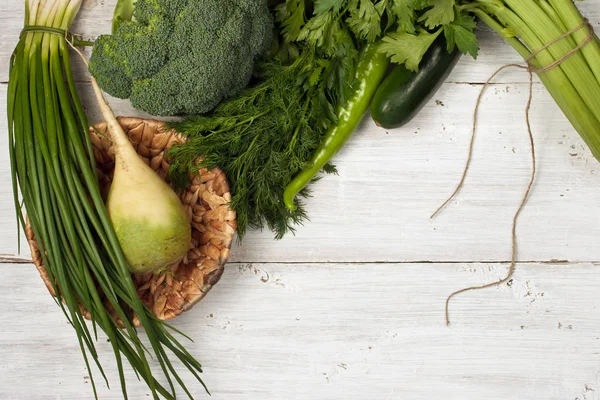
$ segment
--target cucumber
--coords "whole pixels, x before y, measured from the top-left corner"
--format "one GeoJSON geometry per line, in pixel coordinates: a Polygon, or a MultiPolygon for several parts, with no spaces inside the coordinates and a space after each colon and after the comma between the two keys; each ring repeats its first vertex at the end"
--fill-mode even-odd
{"type": "Polygon", "coordinates": [[[388,129],[398,128],[412,120],[437,91],[459,60],[461,52],[456,48],[449,54],[444,36],[440,35],[433,43],[424,56],[417,73],[410,71],[403,65],[397,65],[379,87],[373,99],[370,109],[372,118],[378,126],[388,129]]]}

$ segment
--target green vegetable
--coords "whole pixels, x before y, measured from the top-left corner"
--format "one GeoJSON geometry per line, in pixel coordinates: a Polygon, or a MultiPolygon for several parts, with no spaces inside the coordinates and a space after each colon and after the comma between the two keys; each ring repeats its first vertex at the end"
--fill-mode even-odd
{"type": "Polygon", "coordinates": [[[365,49],[365,55],[374,51],[382,53],[375,58],[379,67],[361,77],[369,82],[365,92],[359,90],[349,102],[337,103],[340,111],[338,124],[331,127],[307,168],[303,169],[286,187],[282,197],[284,205],[292,211],[298,206],[295,197],[344,144],[363,117],[378,86],[383,78],[388,61],[383,55],[411,70],[417,70],[419,64],[429,48],[442,33],[447,41],[447,51],[451,52],[455,49],[476,56],[478,49],[477,41],[473,32],[475,25],[474,18],[466,12],[462,12],[456,7],[454,0],[384,1],[358,0],[318,0],[314,1],[313,15],[308,18],[305,10],[311,9],[309,2],[302,0],[290,0],[276,7],[276,20],[281,23],[283,35],[288,42],[305,42],[326,52],[334,52],[337,45],[336,35],[352,33],[360,48],[365,49]]]}
{"type": "Polygon", "coordinates": [[[600,42],[597,36],[593,35],[591,41],[566,59],[562,60],[567,54],[583,43],[590,34],[590,29],[585,24],[585,20],[571,0],[554,0],[534,1],[512,0],[466,0],[460,2],[463,10],[472,12],[499,34],[526,59],[531,57],[532,53],[551,43],[571,30],[575,32],[539,52],[531,62],[534,67],[543,68],[558,62],[557,66],[537,74],[571,123],[590,148],[594,156],[600,160],[600,42]]]}
{"type": "MultiPolygon", "coordinates": [[[[425,15],[432,9],[426,1],[421,1],[417,11],[412,1],[328,0],[270,0],[269,5],[275,13],[275,29],[277,37],[271,60],[260,64],[257,85],[217,107],[214,112],[204,117],[195,117],[172,125],[190,138],[188,143],[172,150],[172,179],[182,184],[186,181],[188,171],[197,169],[194,160],[200,155],[205,156],[203,166],[220,166],[228,175],[233,196],[231,205],[237,211],[239,237],[243,238],[248,228],[273,230],[278,239],[307,218],[304,206],[298,199],[292,200],[295,210],[289,209],[283,201],[284,190],[297,173],[310,167],[313,153],[319,146],[328,129],[337,124],[337,112],[355,92],[355,58],[364,45],[384,39],[378,50],[393,58],[409,58],[418,64],[430,44],[399,46],[398,35],[417,36],[424,31],[425,24],[432,27],[432,41],[443,32],[448,39],[449,52],[456,46],[462,51],[477,52],[473,18],[458,11],[450,23],[438,25],[434,17],[425,15]]],[[[358,121],[365,114],[356,108],[349,120],[358,121]]],[[[324,172],[334,172],[333,165],[325,163],[324,172]]],[[[308,193],[306,187],[298,193],[305,197],[308,193]]]]}
{"type": "Polygon", "coordinates": [[[368,44],[362,50],[357,63],[354,90],[352,94],[345,102],[341,104],[337,114],[337,123],[329,128],[320,145],[314,154],[308,166],[300,171],[286,187],[283,196],[283,200],[287,208],[293,211],[298,207],[295,201],[296,195],[308,185],[319,172],[343,146],[353,133],[365,114],[380,83],[386,74],[389,63],[389,58],[380,52],[377,44],[368,44]]]}
{"type": "Polygon", "coordinates": [[[200,114],[210,111],[222,100],[237,95],[249,83],[255,62],[269,49],[273,34],[273,21],[265,0],[138,0],[133,11],[133,20],[120,22],[114,35],[103,35],[96,41],[90,63],[90,70],[102,89],[112,96],[130,99],[133,106],[154,115],[200,114]]]}
{"type": "MultiPolygon", "coordinates": [[[[243,238],[248,228],[261,229],[268,227],[279,239],[307,216],[301,203],[295,211],[287,210],[281,199],[284,188],[297,172],[307,166],[313,152],[319,145],[327,128],[335,121],[335,108],[354,73],[353,57],[348,54],[331,58],[316,53],[310,49],[300,48],[298,58],[287,66],[276,59],[261,63],[257,79],[261,80],[257,85],[247,89],[239,96],[220,104],[210,115],[191,118],[170,125],[189,139],[185,144],[173,147],[169,153],[171,161],[170,174],[172,180],[182,185],[187,184],[188,172],[204,166],[220,166],[228,177],[233,195],[231,205],[237,212],[238,232],[239,238],[243,238]],[[199,166],[195,161],[200,154],[207,155],[199,166]]],[[[334,167],[327,164],[326,170],[333,173],[334,167]]],[[[308,195],[306,190],[300,194],[308,195]]]]}
{"type": "Polygon", "coordinates": [[[96,385],[90,364],[95,364],[108,385],[95,346],[98,329],[105,333],[113,350],[123,395],[127,399],[124,361],[128,362],[138,377],[146,383],[153,398],[175,399],[175,383],[189,394],[183,382],[169,360],[168,349],[200,381],[201,366],[174,337],[170,326],[158,320],[140,300],[99,190],[93,153],[88,133],[88,122],[79,98],[71,68],[70,47],[66,41],[64,31],[69,29],[83,0],[28,0],[25,4],[25,30],[11,57],[7,101],[8,107],[9,145],[15,206],[21,226],[26,226],[20,203],[24,206],[50,281],[57,296],[56,301],[75,330],[95,395],[96,385]],[[132,323],[133,314],[137,315],[147,337],[143,341],[132,323]],[[80,306],[89,311],[92,323],[86,324],[80,306]],[[124,329],[111,316],[110,310],[114,310],[124,329]],[[154,376],[159,367],[165,376],[154,376]],[[155,366],[151,367],[149,356],[155,366]]]}
{"type": "Polygon", "coordinates": [[[112,33],[114,34],[117,30],[121,23],[131,21],[133,16],[133,12],[135,7],[136,0],[118,0],[115,9],[113,17],[112,33]]]}
{"type": "Polygon", "coordinates": [[[288,42],[307,42],[313,46],[331,51],[336,48],[336,35],[349,30],[358,41],[372,43],[381,39],[383,41],[380,50],[389,56],[392,62],[405,65],[409,70],[416,71],[422,58],[438,36],[445,35],[448,45],[448,51],[452,51],[456,46],[462,53],[476,57],[479,47],[474,31],[476,24],[473,16],[469,12],[458,7],[459,0],[314,0],[314,8],[311,0],[288,0],[276,7],[276,18],[283,28],[282,33],[288,42]],[[308,10],[313,10],[311,16],[308,10]]]}
{"type": "Polygon", "coordinates": [[[387,129],[391,129],[401,127],[413,119],[437,91],[459,60],[461,53],[456,49],[449,53],[447,47],[445,38],[441,35],[432,45],[424,56],[419,66],[419,72],[409,71],[405,66],[399,65],[389,74],[379,87],[374,97],[370,108],[372,117],[377,125],[387,129]]]}
{"type": "Polygon", "coordinates": [[[96,81],[92,77],[92,84],[112,141],[112,150],[115,155],[115,165],[113,178],[107,201],[107,209],[116,234],[130,269],[133,273],[140,274],[160,270],[182,260],[189,250],[191,239],[191,226],[178,196],[138,155],[106,102],[96,81]]]}

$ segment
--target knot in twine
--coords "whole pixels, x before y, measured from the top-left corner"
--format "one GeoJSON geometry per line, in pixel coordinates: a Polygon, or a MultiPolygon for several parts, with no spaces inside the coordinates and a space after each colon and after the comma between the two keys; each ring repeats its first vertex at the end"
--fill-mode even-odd
{"type": "Polygon", "coordinates": [[[530,112],[533,95],[533,73],[545,73],[556,68],[594,39],[594,30],[588,19],[584,19],[583,23],[558,37],[534,52],[525,59],[526,65],[518,64],[507,64],[496,70],[483,86],[477,99],[474,111],[472,131],[466,164],[460,181],[455,190],[445,202],[431,215],[431,219],[438,215],[459,192],[463,186],[471,163],[478,119],[478,114],[483,95],[496,76],[505,69],[512,68],[519,68],[529,73],[529,95],[525,110],[526,125],[530,142],[532,166],[530,179],[521,202],[512,220],[511,235],[512,254],[509,269],[505,277],[494,282],[465,288],[455,291],[447,297],[445,305],[445,319],[446,325],[450,325],[449,310],[449,302],[454,296],[468,291],[484,289],[502,284],[508,281],[514,273],[516,265],[517,245],[516,229],[518,218],[526,204],[535,180],[536,172],[536,158],[535,147],[530,120],[530,112]],[[542,68],[536,68],[531,63],[540,53],[565,38],[584,28],[589,30],[588,36],[574,48],[552,63],[542,68]]]}

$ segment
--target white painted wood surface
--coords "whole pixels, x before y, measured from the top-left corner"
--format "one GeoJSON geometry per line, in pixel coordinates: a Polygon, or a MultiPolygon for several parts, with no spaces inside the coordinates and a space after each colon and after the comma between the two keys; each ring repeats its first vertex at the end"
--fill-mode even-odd
{"type": "MultiPolygon", "coordinates": [[[[597,400],[600,392],[600,300],[598,293],[600,266],[592,264],[520,264],[512,282],[497,289],[461,296],[452,303],[453,326],[446,328],[443,323],[443,303],[446,295],[455,289],[496,279],[507,267],[500,264],[312,264],[290,265],[266,264],[230,264],[220,284],[201,304],[177,320],[177,326],[193,336],[195,342],[187,347],[205,365],[204,377],[216,400],[300,400],[379,399],[512,400],[533,399],[556,400],[597,400]]],[[[0,265],[0,288],[4,308],[0,320],[3,331],[0,351],[1,400],[90,399],[90,384],[71,328],[63,319],[30,265],[0,265]],[[23,282],[34,283],[24,289],[23,282]]],[[[144,399],[147,392],[141,384],[131,383],[131,399],[144,399]]],[[[121,399],[118,388],[109,391],[102,387],[100,399],[121,399]]],[[[102,359],[109,363],[112,356],[107,342],[100,340],[102,359]]],[[[206,398],[198,384],[192,389],[196,398],[206,398]]],[[[109,373],[115,385],[117,376],[109,373]]]]}
{"type": "MultiPolygon", "coordinates": [[[[445,212],[431,222],[427,217],[452,190],[462,170],[470,133],[472,110],[481,84],[499,65],[520,61],[511,48],[485,29],[480,33],[482,52],[477,61],[464,58],[435,98],[407,128],[387,132],[374,126],[368,118],[336,160],[341,175],[327,178],[315,185],[308,209],[312,220],[295,235],[274,243],[270,232],[251,232],[233,254],[222,280],[200,305],[174,322],[197,341],[189,347],[205,366],[205,378],[216,399],[391,399],[575,399],[600,400],[600,167],[540,84],[535,85],[532,119],[538,157],[537,183],[519,224],[519,262],[513,282],[496,289],[461,295],[452,304],[453,326],[443,326],[443,304],[446,296],[457,288],[496,280],[505,270],[510,253],[510,222],[529,175],[529,150],[523,116],[527,93],[526,74],[508,70],[485,95],[472,168],[463,191],[445,212]]],[[[0,399],[91,399],[91,387],[72,332],[27,259],[28,250],[18,254],[10,185],[5,116],[0,114],[0,258],[0,348],[0,399]]],[[[8,59],[22,27],[23,0],[0,0],[0,109],[5,110],[8,59]]],[[[115,0],[86,0],[74,31],[91,38],[108,31],[115,0]]],[[[80,89],[93,122],[100,120],[85,75],[79,70],[80,89]]],[[[600,28],[600,0],[577,3],[596,27],[600,28]]],[[[139,115],[125,100],[110,101],[119,115],[139,115]]],[[[120,399],[115,373],[111,374],[114,390],[100,389],[101,399],[120,399]]],[[[145,387],[131,380],[131,399],[146,399],[145,387]]],[[[101,339],[101,358],[110,366],[111,351],[101,339]]],[[[198,398],[205,398],[200,388],[193,388],[198,398]]]]}

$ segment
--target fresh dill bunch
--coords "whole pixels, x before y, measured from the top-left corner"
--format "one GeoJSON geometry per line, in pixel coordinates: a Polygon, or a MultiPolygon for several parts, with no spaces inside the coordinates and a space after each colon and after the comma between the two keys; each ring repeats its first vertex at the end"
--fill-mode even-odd
{"type": "MultiPolygon", "coordinates": [[[[209,115],[193,117],[169,125],[187,138],[186,143],[172,147],[168,155],[171,160],[170,179],[180,187],[188,182],[189,173],[203,167],[219,167],[227,174],[232,194],[231,206],[237,212],[238,236],[241,241],[249,228],[262,230],[266,227],[274,232],[276,240],[282,238],[286,233],[294,231],[294,225],[301,224],[307,217],[303,202],[298,200],[296,211],[291,211],[283,204],[282,197],[285,187],[300,170],[306,168],[328,127],[336,122],[336,110],[354,76],[355,49],[353,44],[348,43],[342,57],[325,55],[312,48],[298,48],[298,58],[286,65],[276,57],[259,65],[258,79],[259,83],[247,89],[239,96],[222,103],[209,115]],[[197,165],[196,158],[203,156],[203,161],[197,165]]],[[[330,164],[324,168],[324,172],[335,173],[335,167],[330,164]]],[[[299,194],[306,198],[309,191],[305,190],[299,194]]]]}

